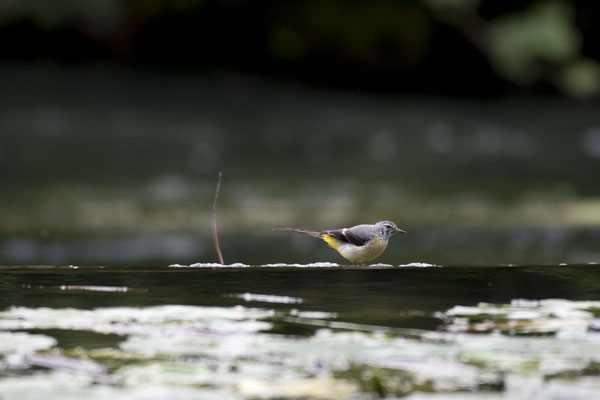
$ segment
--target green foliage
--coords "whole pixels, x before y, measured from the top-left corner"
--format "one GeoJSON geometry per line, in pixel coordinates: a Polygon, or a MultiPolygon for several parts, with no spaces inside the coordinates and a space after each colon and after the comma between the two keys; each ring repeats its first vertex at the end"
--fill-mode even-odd
{"type": "Polygon", "coordinates": [[[567,65],[562,72],[558,83],[563,89],[567,93],[576,98],[586,98],[595,96],[600,93],[600,63],[590,58],[581,57],[567,65]]]}
{"type": "Polygon", "coordinates": [[[0,3],[0,36],[18,24],[16,31],[25,33],[7,41],[12,48],[4,53],[38,57],[53,56],[57,48],[73,60],[97,47],[99,57],[123,57],[127,60],[153,61],[188,65],[191,59],[199,67],[223,66],[269,73],[283,64],[291,71],[301,70],[301,79],[312,75],[335,77],[339,74],[354,86],[357,77],[386,87],[423,89],[421,83],[436,88],[445,85],[462,87],[448,78],[434,79],[441,75],[468,78],[475,72],[480,58],[487,60],[490,69],[483,74],[491,84],[494,74],[517,88],[551,84],[568,96],[581,99],[597,96],[600,92],[600,56],[594,46],[587,46],[584,55],[583,42],[593,40],[594,30],[580,18],[594,19],[584,13],[597,10],[593,6],[562,0],[539,1],[523,5],[518,2],[503,4],[478,0],[364,1],[315,0],[284,2],[256,2],[237,0],[207,2],[203,0],[58,0],[50,2],[42,0],[5,0],[0,3]],[[448,26],[458,37],[446,37],[448,26]]]}
{"type": "Polygon", "coordinates": [[[89,0],[85,1],[71,0],[59,0],[50,2],[42,0],[18,1],[20,0],[5,0],[0,3],[0,23],[7,23],[15,20],[24,19],[29,19],[35,24],[47,29],[56,28],[71,23],[76,20],[81,20],[93,27],[104,30],[111,28],[120,22],[125,10],[124,2],[119,0],[89,0]]]}
{"type": "Polygon", "coordinates": [[[341,2],[333,0],[314,0],[293,7],[295,12],[290,13],[288,7],[279,8],[277,18],[271,23],[270,34],[271,51],[277,57],[296,59],[317,54],[340,57],[353,63],[383,67],[403,68],[407,65],[421,61],[430,38],[431,23],[423,9],[409,3],[386,0],[366,2],[357,1],[341,2]]]}
{"type": "Polygon", "coordinates": [[[573,24],[574,12],[569,4],[559,1],[543,3],[537,3],[531,9],[519,14],[513,14],[498,18],[491,23],[490,39],[492,57],[494,66],[501,74],[509,79],[521,84],[532,84],[544,73],[543,68],[545,64],[561,65],[569,61],[580,51],[582,39],[580,33],[573,24]]]}

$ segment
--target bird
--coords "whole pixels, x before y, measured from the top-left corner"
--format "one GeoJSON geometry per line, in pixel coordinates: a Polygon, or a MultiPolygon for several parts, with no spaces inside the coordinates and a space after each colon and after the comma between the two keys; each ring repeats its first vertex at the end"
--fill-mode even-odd
{"type": "Polygon", "coordinates": [[[358,225],[348,228],[318,231],[313,231],[297,228],[274,228],[273,231],[286,231],[299,233],[322,239],[331,247],[337,251],[340,255],[353,264],[363,264],[380,256],[387,246],[390,237],[397,233],[406,233],[406,231],[398,228],[395,223],[385,220],[372,224],[364,224],[358,225]]]}

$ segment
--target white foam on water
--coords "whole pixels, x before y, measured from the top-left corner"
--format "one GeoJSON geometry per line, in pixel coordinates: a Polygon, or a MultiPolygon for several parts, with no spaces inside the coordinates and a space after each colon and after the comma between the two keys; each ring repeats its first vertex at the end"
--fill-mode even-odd
{"type": "Polygon", "coordinates": [[[247,264],[241,263],[225,264],[215,263],[195,263],[190,265],[172,264],[168,267],[175,268],[243,268],[250,267],[252,266],[247,264]]]}
{"type": "Polygon", "coordinates": [[[337,318],[337,313],[318,311],[303,311],[296,309],[291,309],[289,313],[291,316],[300,318],[305,319],[333,319],[337,318]]]}
{"type": "Polygon", "coordinates": [[[230,297],[241,299],[247,302],[253,302],[251,301],[260,302],[272,303],[287,304],[299,304],[303,302],[302,298],[287,296],[274,295],[260,294],[255,294],[246,292],[240,294],[232,293],[225,296],[230,297]]]}
{"type": "Polygon", "coordinates": [[[263,267],[307,267],[311,268],[320,267],[338,267],[341,265],[340,264],[328,262],[313,262],[315,263],[302,264],[294,263],[290,264],[284,263],[273,263],[261,265],[263,267]]]}
{"type": "Polygon", "coordinates": [[[441,266],[433,264],[426,263],[420,262],[411,262],[413,263],[403,264],[399,265],[399,267],[417,267],[421,268],[434,267],[441,267],[441,266]]]}
{"type": "MultiPolygon", "coordinates": [[[[79,290],[83,291],[106,292],[127,292],[133,290],[126,286],[109,286],[87,285],[61,285],[56,287],[62,290],[79,290]]],[[[137,289],[132,289],[135,290],[137,289]]]]}
{"type": "MultiPolygon", "coordinates": [[[[255,265],[255,267],[295,268],[331,268],[348,266],[331,262],[314,262],[312,263],[303,264],[295,263],[270,263],[259,265],[255,265]]],[[[224,264],[216,263],[195,263],[190,265],[174,264],[168,266],[172,268],[243,268],[254,267],[252,265],[241,263],[224,264]]],[[[384,268],[405,267],[416,267],[420,268],[431,267],[441,267],[438,265],[420,262],[413,262],[406,264],[401,264],[397,266],[392,264],[380,263],[372,264],[365,266],[365,268],[372,267],[384,268]]]]}

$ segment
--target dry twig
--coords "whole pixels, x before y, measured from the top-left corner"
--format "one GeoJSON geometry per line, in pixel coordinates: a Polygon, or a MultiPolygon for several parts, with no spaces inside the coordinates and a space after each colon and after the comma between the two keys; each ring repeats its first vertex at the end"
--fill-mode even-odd
{"type": "Polygon", "coordinates": [[[219,173],[214,201],[212,209],[211,221],[213,238],[214,243],[218,258],[219,262],[222,264],[224,264],[223,258],[221,252],[218,239],[216,219],[216,209],[217,201],[220,189],[222,173],[220,170],[219,173]]]}

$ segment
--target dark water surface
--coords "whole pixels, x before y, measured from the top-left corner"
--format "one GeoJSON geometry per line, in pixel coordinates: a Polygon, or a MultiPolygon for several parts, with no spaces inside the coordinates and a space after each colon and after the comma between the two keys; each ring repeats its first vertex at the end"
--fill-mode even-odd
{"type": "Polygon", "coordinates": [[[404,396],[417,399],[446,394],[452,399],[507,398],[590,399],[599,387],[587,377],[599,375],[597,355],[600,351],[600,276],[597,265],[412,267],[379,264],[371,267],[327,266],[264,266],[199,264],[195,266],[145,267],[93,267],[63,266],[0,267],[0,336],[6,335],[4,346],[0,343],[0,388],[7,398],[34,398],[33,381],[45,388],[48,398],[106,398],[158,398],[176,390],[187,398],[265,398],[371,399],[404,396]],[[531,398],[528,387],[533,387],[536,395],[531,398]]]}
{"type": "MultiPolygon", "coordinates": [[[[121,306],[148,306],[166,304],[217,306],[231,306],[240,303],[240,299],[227,297],[231,294],[250,293],[296,297],[304,300],[295,308],[335,312],[342,320],[379,325],[411,327],[412,322],[406,322],[403,313],[413,310],[432,312],[442,311],[457,304],[470,305],[480,302],[505,303],[516,298],[538,299],[561,298],[572,300],[585,300],[600,299],[600,273],[596,265],[480,267],[474,266],[416,268],[406,267],[303,267],[178,268],[168,267],[33,267],[2,267],[0,309],[16,305],[31,307],[66,307],[87,308],[121,306]],[[61,285],[86,286],[128,287],[128,292],[107,292],[61,289],[61,285]]],[[[427,328],[436,328],[434,323],[427,328]]]]}

